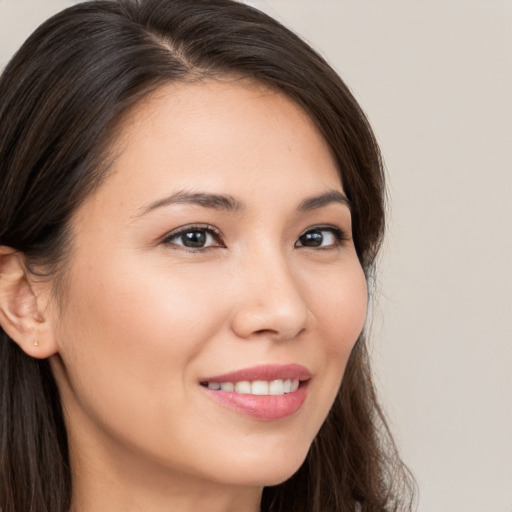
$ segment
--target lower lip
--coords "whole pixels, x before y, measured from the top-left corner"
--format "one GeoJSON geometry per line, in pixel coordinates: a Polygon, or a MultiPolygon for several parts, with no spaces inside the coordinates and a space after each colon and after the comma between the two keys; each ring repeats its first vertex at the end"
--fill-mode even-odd
{"type": "Polygon", "coordinates": [[[307,382],[305,381],[300,383],[299,388],[293,392],[281,395],[259,395],[243,394],[218,390],[212,390],[203,386],[204,391],[213,399],[221,404],[241,413],[257,419],[271,421],[285,418],[295,413],[301,408],[305,401],[307,393],[307,382]]]}

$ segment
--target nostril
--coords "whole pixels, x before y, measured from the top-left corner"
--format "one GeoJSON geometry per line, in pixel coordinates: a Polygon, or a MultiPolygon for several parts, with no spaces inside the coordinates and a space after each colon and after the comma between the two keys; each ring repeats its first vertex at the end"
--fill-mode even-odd
{"type": "Polygon", "coordinates": [[[261,329],[252,333],[258,337],[268,337],[276,340],[277,341],[287,341],[295,339],[299,337],[306,329],[304,327],[299,330],[285,329],[278,330],[276,329],[261,329]]]}
{"type": "Polygon", "coordinates": [[[259,338],[268,337],[276,340],[290,340],[300,336],[306,326],[309,316],[309,310],[303,296],[286,269],[280,269],[280,272],[267,272],[263,280],[259,275],[259,281],[247,282],[239,298],[238,304],[231,317],[233,331],[241,338],[250,338],[255,336],[259,338]]]}

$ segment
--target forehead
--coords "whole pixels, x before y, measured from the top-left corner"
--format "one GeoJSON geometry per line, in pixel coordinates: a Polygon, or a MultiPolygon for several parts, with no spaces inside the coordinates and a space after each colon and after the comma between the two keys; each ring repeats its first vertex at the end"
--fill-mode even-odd
{"type": "Polygon", "coordinates": [[[213,193],[227,193],[237,196],[253,196],[257,190],[264,193],[265,187],[284,192],[302,186],[310,192],[321,192],[326,188],[341,187],[340,176],[328,146],[311,119],[299,106],[285,95],[262,85],[245,80],[229,81],[210,80],[192,84],[173,84],[158,89],[136,106],[121,122],[113,146],[113,153],[117,155],[111,168],[111,175],[100,194],[108,192],[123,196],[123,200],[177,190],[187,190],[199,187],[213,193]]]}

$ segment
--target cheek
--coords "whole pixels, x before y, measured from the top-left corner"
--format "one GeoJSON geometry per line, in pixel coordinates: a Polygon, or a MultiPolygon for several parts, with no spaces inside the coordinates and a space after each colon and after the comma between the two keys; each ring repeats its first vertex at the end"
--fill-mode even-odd
{"type": "Polygon", "coordinates": [[[338,357],[347,358],[362,330],[366,319],[368,298],[367,285],[363,271],[358,262],[354,262],[342,272],[334,273],[327,279],[322,288],[317,290],[312,298],[312,302],[319,329],[322,333],[322,338],[328,351],[333,354],[338,354],[338,357]]]}
{"type": "Polygon", "coordinates": [[[115,411],[119,417],[136,416],[136,403],[143,410],[152,403],[154,411],[175,410],[186,397],[190,365],[212,338],[223,318],[220,304],[213,299],[217,289],[213,282],[198,278],[198,283],[177,270],[159,269],[147,264],[144,270],[119,258],[114,269],[106,266],[85,270],[77,267],[73,275],[77,276],[69,286],[68,303],[63,331],[59,337],[62,345],[60,352],[76,396],[83,401],[82,405],[90,410],[115,411]]]}
{"type": "Polygon", "coordinates": [[[214,283],[202,280],[201,286],[176,271],[161,271],[146,272],[132,268],[117,268],[115,273],[109,271],[103,280],[99,271],[88,277],[84,273],[81,280],[73,285],[73,289],[81,291],[71,299],[71,309],[75,313],[71,319],[73,331],[88,341],[88,350],[96,350],[108,356],[109,351],[117,351],[117,357],[137,353],[145,360],[152,359],[154,363],[170,364],[182,365],[183,359],[192,358],[200,348],[209,330],[215,330],[217,324],[222,322],[222,316],[215,313],[215,297],[217,288],[214,283]]]}
{"type": "Polygon", "coordinates": [[[352,263],[344,266],[342,271],[329,271],[324,280],[317,274],[317,285],[308,289],[307,293],[310,298],[311,310],[315,325],[315,335],[308,347],[310,358],[320,370],[314,383],[317,399],[312,405],[309,424],[311,439],[314,437],[327,415],[334,401],[341,383],[348,359],[355,344],[363,329],[367,311],[367,285],[363,271],[356,258],[352,263]]]}

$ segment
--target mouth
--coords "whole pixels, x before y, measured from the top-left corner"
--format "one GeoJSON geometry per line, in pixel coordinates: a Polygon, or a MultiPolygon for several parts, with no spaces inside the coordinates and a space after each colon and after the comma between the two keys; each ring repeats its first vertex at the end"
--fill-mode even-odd
{"type": "Polygon", "coordinates": [[[275,420],[284,418],[293,414],[301,408],[306,399],[307,389],[311,375],[308,369],[300,365],[264,365],[217,376],[201,379],[199,383],[213,400],[238,412],[261,420],[275,420]]]}
{"type": "Polygon", "coordinates": [[[290,380],[291,379],[266,381],[257,380],[252,382],[248,381],[230,382],[201,382],[201,385],[209,389],[259,396],[269,396],[267,395],[277,396],[295,392],[299,388],[300,382],[298,379],[290,380]]]}

